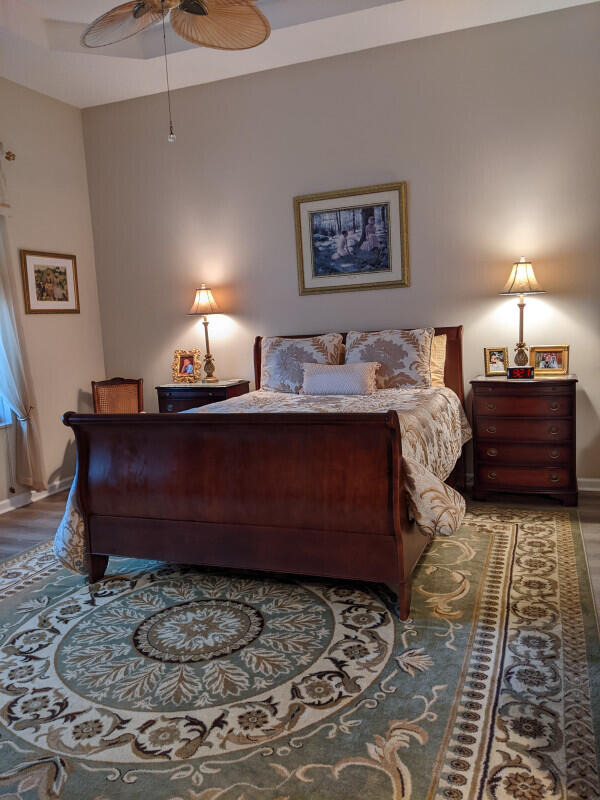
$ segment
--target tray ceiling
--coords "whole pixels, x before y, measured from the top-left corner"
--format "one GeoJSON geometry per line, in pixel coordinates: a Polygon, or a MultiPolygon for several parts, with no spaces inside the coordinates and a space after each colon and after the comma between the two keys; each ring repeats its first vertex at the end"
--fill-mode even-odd
{"type": "MultiPolygon", "coordinates": [[[[432,0],[261,0],[258,4],[271,22],[272,35],[264,45],[249,51],[225,52],[193,47],[171,33],[168,37],[172,88],[178,88],[421,37],[584,4],[590,0],[432,0]]],[[[164,67],[161,60],[162,37],[157,26],[122,43],[97,50],[86,50],[80,46],[79,39],[86,24],[118,3],[110,0],[0,0],[0,75],[78,107],[86,107],[164,91],[164,67]]]]}

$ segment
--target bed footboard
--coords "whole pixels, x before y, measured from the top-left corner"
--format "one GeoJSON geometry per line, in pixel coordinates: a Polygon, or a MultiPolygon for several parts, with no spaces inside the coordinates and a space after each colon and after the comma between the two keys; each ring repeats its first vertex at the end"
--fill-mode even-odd
{"type": "Polygon", "coordinates": [[[77,495],[86,530],[90,582],[102,578],[110,554],[207,565],[399,583],[399,611],[404,620],[410,612],[410,575],[428,541],[407,520],[398,417],[394,412],[378,414],[206,414],[82,415],[68,412],[62,421],[74,430],[78,454],[77,495]]]}

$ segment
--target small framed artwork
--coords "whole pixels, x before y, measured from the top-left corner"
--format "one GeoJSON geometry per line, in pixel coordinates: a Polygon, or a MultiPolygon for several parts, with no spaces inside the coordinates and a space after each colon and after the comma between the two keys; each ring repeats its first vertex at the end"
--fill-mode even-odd
{"type": "Polygon", "coordinates": [[[506,347],[486,347],[484,350],[485,376],[501,376],[507,374],[508,360],[508,351],[506,347]]]}
{"type": "Polygon", "coordinates": [[[193,383],[202,381],[202,369],[201,350],[192,348],[186,350],[182,349],[178,349],[174,351],[172,366],[172,378],[174,383],[193,383]]]}
{"type": "Polygon", "coordinates": [[[300,295],[409,286],[408,240],[407,235],[407,191],[405,182],[401,182],[295,197],[294,203],[299,289],[300,295]]]}
{"type": "Polygon", "coordinates": [[[560,345],[558,346],[532,346],[529,351],[530,365],[534,367],[534,373],[535,377],[547,377],[564,375],[568,374],[569,364],[569,345],[560,345]]]}
{"type": "Polygon", "coordinates": [[[26,314],[35,314],[80,313],[77,277],[76,256],[34,251],[20,250],[24,292],[25,308],[26,314]]]}

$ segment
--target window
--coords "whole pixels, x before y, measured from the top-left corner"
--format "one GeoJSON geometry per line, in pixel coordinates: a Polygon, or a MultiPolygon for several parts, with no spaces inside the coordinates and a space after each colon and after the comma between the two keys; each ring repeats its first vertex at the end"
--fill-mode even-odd
{"type": "Polygon", "coordinates": [[[11,409],[5,401],[1,395],[0,397],[0,427],[11,425],[13,421],[13,417],[11,409]]]}

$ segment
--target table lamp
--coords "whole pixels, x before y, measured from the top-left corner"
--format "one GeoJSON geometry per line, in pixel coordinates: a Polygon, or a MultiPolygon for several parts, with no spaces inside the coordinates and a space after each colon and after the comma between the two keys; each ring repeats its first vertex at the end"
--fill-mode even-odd
{"type": "Polygon", "coordinates": [[[203,282],[200,288],[196,289],[194,301],[188,315],[199,315],[203,317],[202,321],[205,328],[205,333],[206,353],[204,357],[204,367],[205,377],[202,382],[218,382],[218,378],[214,376],[215,367],[214,358],[210,351],[207,314],[219,313],[219,309],[214,299],[211,289],[206,287],[203,282]]]}
{"type": "Polygon", "coordinates": [[[520,322],[519,327],[519,340],[516,344],[514,362],[517,366],[524,366],[528,364],[528,358],[526,346],[524,339],[524,295],[545,293],[538,283],[535,276],[531,262],[522,257],[520,261],[513,264],[510,275],[501,295],[519,295],[520,322]]]}

